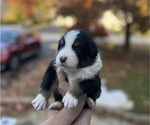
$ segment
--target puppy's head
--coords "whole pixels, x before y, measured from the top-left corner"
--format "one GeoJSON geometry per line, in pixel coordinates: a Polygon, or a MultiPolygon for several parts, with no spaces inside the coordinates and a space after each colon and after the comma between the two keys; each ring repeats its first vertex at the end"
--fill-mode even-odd
{"type": "Polygon", "coordinates": [[[97,56],[98,52],[98,51],[95,44],[92,39],[91,39],[87,33],[82,30],[72,30],[68,32],[59,40],[58,51],[57,49],[56,64],[58,66],[62,66],[66,68],[81,68],[86,67],[93,64],[97,56]]]}

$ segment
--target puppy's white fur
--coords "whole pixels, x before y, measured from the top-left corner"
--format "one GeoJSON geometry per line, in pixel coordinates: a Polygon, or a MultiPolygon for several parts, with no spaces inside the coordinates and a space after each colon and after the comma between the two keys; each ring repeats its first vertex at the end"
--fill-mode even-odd
{"type": "Polygon", "coordinates": [[[76,68],[79,61],[77,56],[76,55],[75,51],[72,48],[72,46],[77,36],[80,32],[77,30],[73,30],[69,32],[64,36],[64,38],[66,43],[65,44],[64,48],[63,48],[59,51],[57,56],[56,59],[56,66],[60,66],[63,64],[60,61],[60,57],[63,56],[67,57],[67,59],[65,65],[67,67],[62,67],[67,74],[68,79],[70,84],[74,82],[78,79],[85,80],[91,78],[93,78],[95,75],[96,74],[100,71],[102,67],[102,63],[99,53],[97,55],[95,63],[92,65],[84,68],[78,69],[76,68]]]}
{"type": "MultiPolygon", "coordinates": [[[[62,67],[67,74],[67,77],[70,85],[73,84],[74,84],[78,81],[77,80],[81,79],[79,80],[84,80],[92,78],[99,72],[102,67],[102,63],[99,55],[98,53],[97,58],[94,64],[90,66],[84,68],[78,69],[73,69],[67,68],[62,67]]],[[[63,99],[64,105],[65,107],[69,108],[73,108],[77,106],[78,102],[77,98],[72,95],[71,95],[68,91],[66,95],[65,95],[63,99]]],[[[93,107],[92,105],[91,108],[93,107]]]]}
{"type": "MultiPolygon", "coordinates": [[[[59,51],[57,56],[56,59],[56,64],[57,66],[61,66],[62,64],[60,61],[60,57],[67,57],[67,59],[64,65],[66,67],[62,66],[62,69],[66,72],[69,84],[74,84],[78,81],[76,80],[82,80],[91,79],[99,72],[102,67],[102,61],[101,61],[99,53],[98,54],[95,61],[93,65],[79,69],[77,69],[77,66],[79,61],[77,56],[75,52],[72,48],[72,46],[77,36],[80,32],[76,30],[74,30],[69,32],[64,36],[65,42],[65,46],[59,51]]],[[[77,103],[78,105],[78,100],[72,95],[68,92],[67,92],[63,99],[64,105],[66,107],[71,108],[76,107],[77,103]]]]}
{"type": "Polygon", "coordinates": [[[71,109],[77,106],[78,102],[78,99],[73,96],[68,92],[67,92],[65,96],[64,96],[62,101],[64,104],[64,106],[70,109],[71,109]]]}
{"type": "Polygon", "coordinates": [[[69,84],[76,83],[77,80],[83,80],[95,78],[93,77],[101,70],[102,66],[102,62],[100,58],[100,56],[98,53],[95,63],[93,65],[79,69],[75,68],[62,67],[62,69],[66,72],[69,83],[69,84]]]}
{"type": "Polygon", "coordinates": [[[32,102],[33,107],[37,110],[40,111],[40,110],[44,110],[46,108],[47,102],[45,99],[45,96],[44,98],[42,94],[38,94],[34,100],[32,102]]]}
{"type": "Polygon", "coordinates": [[[67,59],[65,63],[65,66],[71,68],[72,68],[76,67],[78,63],[78,59],[75,53],[72,48],[72,46],[76,37],[79,33],[79,31],[74,30],[69,32],[64,36],[65,41],[65,45],[64,48],[63,48],[59,51],[57,56],[56,59],[56,65],[59,66],[63,64],[60,62],[60,57],[67,57],[67,59]]]}
{"type": "MultiPolygon", "coordinates": [[[[72,46],[77,36],[80,32],[77,30],[73,30],[64,35],[65,42],[65,46],[59,51],[58,52],[56,58],[56,67],[61,66],[62,64],[60,61],[60,57],[67,57],[65,64],[64,65],[66,66],[62,66],[62,69],[65,71],[67,75],[68,81],[70,85],[76,83],[78,80],[82,80],[91,79],[101,70],[102,66],[102,62],[99,54],[98,54],[94,63],[95,64],[90,65],[90,66],[79,69],[77,69],[77,66],[79,62],[78,58],[75,52],[72,48],[72,46]]],[[[64,106],[68,108],[72,108],[76,107],[78,103],[78,99],[76,98],[68,92],[67,92],[62,101],[64,102],[64,106]]],[[[35,109],[40,110],[42,110],[46,108],[47,102],[44,97],[40,94],[38,94],[36,98],[32,101],[32,103],[35,109]]],[[[60,104],[55,103],[48,108],[51,108],[56,107],[60,104]]],[[[91,101],[92,100],[88,101],[91,102],[91,101]]]]}

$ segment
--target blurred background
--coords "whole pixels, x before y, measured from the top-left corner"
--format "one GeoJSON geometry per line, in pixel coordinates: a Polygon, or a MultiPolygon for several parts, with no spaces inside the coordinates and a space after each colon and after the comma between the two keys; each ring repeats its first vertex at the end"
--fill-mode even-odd
{"type": "MultiPolygon", "coordinates": [[[[43,75],[48,65],[55,56],[58,41],[65,32],[77,28],[86,30],[94,40],[100,52],[103,63],[103,68],[100,74],[102,81],[102,96],[97,100],[97,104],[92,118],[91,125],[149,125],[149,108],[150,104],[149,89],[149,47],[150,43],[149,14],[149,0],[0,0],[1,8],[0,46],[1,50],[0,56],[1,70],[1,91],[0,110],[1,112],[0,125],[36,125],[41,123],[56,112],[46,110],[41,112],[34,110],[30,103],[34,98],[38,92],[43,75]]],[[[52,103],[53,98],[49,99],[52,103]]]]}

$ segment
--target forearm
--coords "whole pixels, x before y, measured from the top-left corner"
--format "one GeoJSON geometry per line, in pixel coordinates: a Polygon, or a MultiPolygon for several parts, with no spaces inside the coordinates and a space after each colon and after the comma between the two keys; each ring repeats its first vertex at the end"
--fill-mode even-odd
{"type": "Polygon", "coordinates": [[[43,125],[71,125],[73,122],[78,116],[82,110],[85,103],[86,97],[86,95],[82,95],[84,96],[79,97],[79,102],[77,106],[78,107],[73,108],[75,109],[70,109],[64,108],[62,109],[57,113],[42,124],[43,125]]]}
{"type": "Polygon", "coordinates": [[[72,125],[90,125],[92,115],[93,111],[93,109],[83,109],[79,116],[77,118],[73,123],[72,125]]]}

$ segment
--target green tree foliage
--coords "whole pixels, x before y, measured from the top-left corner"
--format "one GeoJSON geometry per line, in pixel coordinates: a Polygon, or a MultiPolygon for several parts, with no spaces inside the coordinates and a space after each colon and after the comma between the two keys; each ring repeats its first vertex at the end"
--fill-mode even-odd
{"type": "Polygon", "coordinates": [[[32,23],[38,23],[44,21],[42,22],[50,20],[50,18],[49,13],[51,8],[55,3],[56,2],[58,1],[56,0],[7,0],[7,3],[9,7],[9,12],[15,16],[16,20],[16,22],[20,22],[24,23],[28,21],[30,21],[32,23]]]}

